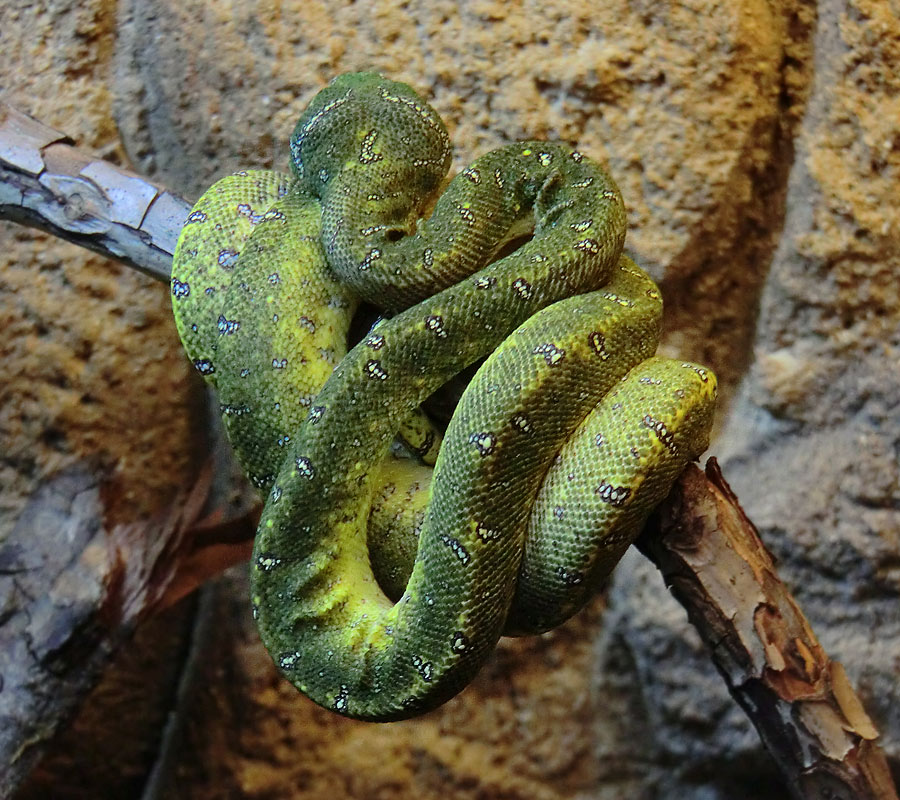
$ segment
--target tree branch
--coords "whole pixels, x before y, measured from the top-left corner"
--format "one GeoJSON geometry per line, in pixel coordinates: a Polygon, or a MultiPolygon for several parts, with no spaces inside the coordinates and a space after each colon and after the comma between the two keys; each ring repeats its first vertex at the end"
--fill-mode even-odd
{"type": "Polygon", "coordinates": [[[70,138],[0,102],[0,217],[39,229],[119,261],[161,281],[168,281],[175,242],[191,207],[185,200],[143,178],[74,148],[70,138]]]}
{"type": "MultiPolygon", "coordinates": [[[[50,479],[30,501],[10,539],[0,547],[0,594],[8,611],[0,624],[0,672],[7,680],[0,696],[0,761],[12,767],[0,783],[0,796],[21,780],[55,727],[86,693],[115,647],[137,620],[170,604],[229,566],[247,560],[259,507],[248,500],[245,482],[223,464],[223,449],[218,439],[211,460],[192,493],[180,498],[170,512],[140,528],[103,529],[97,480],[84,470],[50,479]],[[48,515],[67,521],[69,550],[47,540],[48,515]],[[70,599],[58,591],[48,598],[46,586],[83,586],[70,599]],[[223,498],[243,498],[232,506],[223,498]]],[[[898,800],[878,735],[840,665],[829,660],[785,585],[778,579],[772,559],[712,459],[705,474],[693,466],[685,470],[636,543],[661,571],[706,644],[733,697],[747,713],[797,798],[831,797],[842,800],[898,800]]],[[[115,259],[160,280],[168,281],[175,241],[190,208],[183,199],[135,175],[73,148],[68,137],[0,104],[0,217],[36,227],[115,259]]]]}
{"type": "Polygon", "coordinates": [[[829,659],[786,585],[778,578],[774,562],[720,471],[715,458],[709,459],[705,474],[693,464],[684,470],[667,499],[657,508],[636,545],[658,568],[706,645],[732,696],[750,718],[796,798],[832,798],[836,800],[890,800],[897,796],[885,756],[876,742],[878,734],[840,664],[829,659]]]}

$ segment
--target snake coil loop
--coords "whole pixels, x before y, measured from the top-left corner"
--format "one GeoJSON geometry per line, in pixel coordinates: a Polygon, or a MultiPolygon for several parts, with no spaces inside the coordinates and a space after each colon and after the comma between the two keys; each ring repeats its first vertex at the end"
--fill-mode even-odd
{"type": "Polygon", "coordinates": [[[450,163],[449,137],[438,114],[409,87],[368,72],[341,76],[312,100],[291,137],[293,175],[249,170],[218,181],[196,203],[178,240],[172,276],[173,307],[180,337],[195,366],[217,389],[225,424],[239,461],[266,498],[251,565],[252,605],[262,639],[285,677],[316,702],[351,718],[393,720],[428,711],[455,694],[473,678],[501,634],[537,633],[559,624],[581,608],[623,553],[685,464],[706,449],[715,405],[716,377],[702,366],[655,356],[663,302],[653,281],[622,253],[626,220],[619,190],[599,164],[559,143],[519,142],[485,154],[453,179],[421,221],[450,163]],[[416,409],[458,371],[486,356],[463,394],[437,451],[440,436],[416,409]],[[348,326],[361,298],[392,313],[347,352],[348,326]],[[395,453],[397,431],[427,463],[438,453],[434,470],[395,453]]]}

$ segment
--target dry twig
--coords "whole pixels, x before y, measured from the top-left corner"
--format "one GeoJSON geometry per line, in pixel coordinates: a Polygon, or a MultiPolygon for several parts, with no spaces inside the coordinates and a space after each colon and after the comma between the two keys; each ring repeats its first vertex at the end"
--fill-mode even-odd
{"type": "Polygon", "coordinates": [[[186,201],[145,179],[74,148],[68,137],[0,102],[0,218],[37,228],[124,263],[159,280],[168,281],[175,244],[190,207],[186,201]]]}
{"type": "Polygon", "coordinates": [[[830,661],[787,587],[779,578],[772,558],[723,477],[714,458],[709,459],[705,472],[690,464],[651,519],[636,545],[658,568],[709,649],[714,662],[732,695],[754,724],[764,744],[775,759],[795,797],[841,800],[888,800],[897,796],[885,756],[876,741],[878,735],[839,662],[830,661]]]}

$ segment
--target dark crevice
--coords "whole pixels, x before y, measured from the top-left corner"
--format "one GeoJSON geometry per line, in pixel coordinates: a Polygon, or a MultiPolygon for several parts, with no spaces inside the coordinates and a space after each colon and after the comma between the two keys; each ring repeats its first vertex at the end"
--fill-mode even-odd
{"type": "Polygon", "coordinates": [[[790,32],[780,67],[780,77],[775,114],[747,133],[745,151],[733,169],[733,178],[724,182],[725,191],[749,177],[753,190],[748,202],[738,207],[723,197],[712,217],[701,220],[682,253],[672,261],[660,286],[666,301],[663,335],[678,333],[685,338],[680,350],[685,357],[707,362],[716,370],[720,381],[720,407],[724,410],[752,359],[760,298],[786,222],[788,185],[795,158],[795,138],[806,106],[812,82],[812,38],[815,26],[815,11],[801,3],[789,13],[785,28],[790,32]],[[770,157],[755,165],[754,151],[766,140],[770,157]],[[804,62],[788,52],[805,55],[804,62]]]}

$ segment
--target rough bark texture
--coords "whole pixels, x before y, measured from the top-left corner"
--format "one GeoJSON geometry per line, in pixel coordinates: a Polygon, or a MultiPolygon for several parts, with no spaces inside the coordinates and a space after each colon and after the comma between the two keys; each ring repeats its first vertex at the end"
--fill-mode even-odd
{"type": "MultiPolygon", "coordinates": [[[[226,170],[281,162],[293,119],[314,92],[337,72],[372,67],[409,82],[431,97],[451,127],[460,164],[500,143],[523,136],[563,138],[609,163],[630,208],[629,247],[662,283],[667,303],[667,351],[710,362],[725,382],[721,429],[713,450],[827,651],[856,684],[896,773],[900,762],[900,492],[897,464],[900,453],[900,332],[898,195],[900,188],[900,13],[895,0],[722,0],[538,3],[263,2],[243,5],[161,0],[54,0],[5,8],[0,34],[0,97],[104,156],[189,197],[226,170]]],[[[242,573],[216,587],[178,695],[184,727],[165,736],[151,789],[158,796],[436,797],[751,798],[783,795],[778,773],[652,564],[630,557],[617,572],[607,600],[545,638],[506,642],[470,690],[425,720],[382,727],[347,722],[318,711],[278,680],[251,627],[242,573]]],[[[0,229],[0,316],[5,380],[0,383],[0,537],[9,537],[35,492],[77,469],[90,471],[107,531],[161,514],[197,473],[206,425],[198,391],[176,342],[164,288],[71,245],[4,222],[0,229]]],[[[125,770],[149,771],[153,756],[143,755],[80,786],[46,761],[34,796],[115,796],[125,770]]],[[[75,724],[81,744],[133,709],[117,692],[96,692],[75,724]]],[[[160,636],[150,649],[169,648],[138,680],[160,688],[160,704],[173,702],[170,668],[184,654],[183,638],[160,636]]]]}
{"type": "Polygon", "coordinates": [[[65,136],[5,104],[0,104],[0,219],[8,219],[37,228],[115,259],[162,281],[167,280],[178,235],[191,204],[141,178],[73,147],[65,136]]]}
{"type": "Polygon", "coordinates": [[[897,796],[884,754],[875,742],[878,733],[849,683],[842,664],[829,659],[786,585],[779,579],[774,562],[722,476],[715,459],[708,460],[706,474],[689,465],[635,545],[657,566],[706,646],[731,695],[749,716],[796,799],[831,797],[835,800],[886,800],[897,796]]]}

